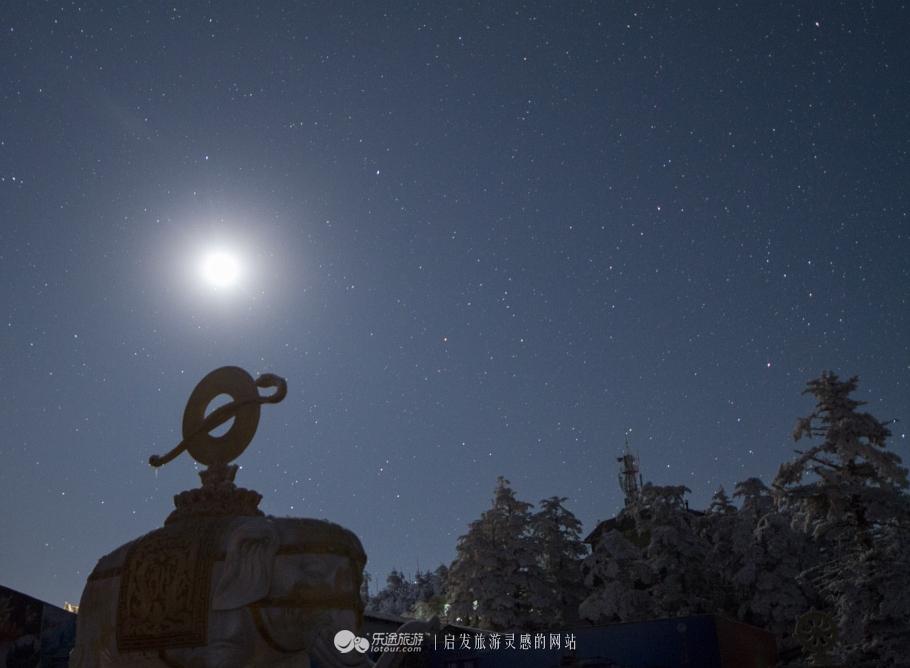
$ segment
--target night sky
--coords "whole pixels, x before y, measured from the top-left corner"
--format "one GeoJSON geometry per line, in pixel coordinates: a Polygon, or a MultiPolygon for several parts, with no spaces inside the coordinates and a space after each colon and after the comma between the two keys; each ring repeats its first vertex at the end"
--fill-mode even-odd
{"type": "Polygon", "coordinates": [[[289,393],[283,404],[263,406],[258,436],[239,460],[238,484],[261,492],[266,513],[328,518],[354,530],[365,544],[376,590],[392,567],[412,573],[453,559],[457,537],[489,506],[497,474],[506,476],[524,501],[562,494],[588,530],[622,506],[615,459],[628,433],[647,481],[690,486],[692,506],[703,507],[715,489],[754,475],[769,481],[792,452],[793,421],[813,408],[803,383],[826,369],[861,378],[861,396],[881,419],[899,418],[891,444],[906,461],[910,395],[910,40],[910,9],[902,3],[600,3],[177,3],[11,3],[0,18],[0,419],[0,583],[55,603],[78,601],[86,576],[103,553],[162,524],[177,492],[199,485],[195,463],[186,454],[156,472],[146,462],[179,442],[183,408],[195,384],[212,369],[228,364],[287,377],[289,393]],[[199,274],[203,256],[215,248],[233,253],[243,272],[231,287],[209,286],[199,274]]]}

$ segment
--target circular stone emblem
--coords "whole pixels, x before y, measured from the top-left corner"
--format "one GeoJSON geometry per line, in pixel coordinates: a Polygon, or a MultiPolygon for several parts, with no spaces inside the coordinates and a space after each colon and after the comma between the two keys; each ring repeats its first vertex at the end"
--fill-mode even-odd
{"type": "Polygon", "coordinates": [[[234,366],[226,366],[212,371],[197,384],[188,401],[184,412],[182,430],[187,451],[199,463],[209,466],[229,463],[240,455],[251,441],[257,429],[260,416],[260,399],[255,381],[245,370],[234,366]],[[230,395],[232,402],[216,410],[206,420],[206,410],[213,399],[222,394],[230,395]],[[208,432],[231,418],[235,419],[229,430],[221,436],[213,436],[208,432]],[[208,430],[202,429],[204,422],[211,421],[223,410],[222,418],[208,430]]]}

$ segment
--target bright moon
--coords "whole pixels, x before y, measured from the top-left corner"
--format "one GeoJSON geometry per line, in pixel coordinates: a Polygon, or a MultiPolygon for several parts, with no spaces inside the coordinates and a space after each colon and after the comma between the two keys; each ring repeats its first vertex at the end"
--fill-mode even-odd
{"type": "Polygon", "coordinates": [[[237,283],[241,273],[241,264],[236,256],[223,250],[217,250],[205,255],[200,266],[201,275],[205,282],[214,288],[230,288],[237,283]]]}

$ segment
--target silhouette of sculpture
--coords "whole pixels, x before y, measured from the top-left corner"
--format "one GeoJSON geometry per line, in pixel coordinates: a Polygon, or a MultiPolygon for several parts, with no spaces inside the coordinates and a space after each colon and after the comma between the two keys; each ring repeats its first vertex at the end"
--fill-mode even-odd
{"type": "MultiPolygon", "coordinates": [[[[360,634],[364,609],[360,593],[366,556],[358,537],[349,530],[325,520],[267,517],[257,508],[262,495],[234,485],[237,466],[229,463],[241,454],[252,439],[258,425],[261,403],[279,403],[286,395],[286,381],[269,373],[255,379],[238,367],[223,367],[208,374],[195,388],[187,404],[183,421],[183,441],[166,455],[149,459],[152,466],[164,465],[185,450],[208,469],[201,471],[202,487],[175,495],[175,508],[161,527],[120,547],[100,559],[86,582],[79,609],[76,644],[71,656],[72,668],[124,667],[247,668],[254,666],[309,666],[311,656],[322,666],[373,666],[361,649],[351,652],[337,650],[332,640],[340,630],[360,634]],[[205,416],[205,411],[213,397],[228,393],[233,401],[205,416]],[[227,433],[217,437],[210,432],[233,417],[234,421],[227,433]],[[257,388],[275,388],[274,394],[261,396],[257,388]]],[[[403,656],[389,652],[376,664],[386,668],[397,664],[403,656]]],[[[429,625],[411,622],[402,630],[424,631],[429,625]]]]}

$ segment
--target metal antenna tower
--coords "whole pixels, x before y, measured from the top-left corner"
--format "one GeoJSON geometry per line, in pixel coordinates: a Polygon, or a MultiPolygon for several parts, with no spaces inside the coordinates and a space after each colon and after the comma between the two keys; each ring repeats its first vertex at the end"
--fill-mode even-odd
{"type": "Polygon", "coordinates": [[[639,500],[642,483],[638,456],[632,452],[629,442],[628,437],[625,438],[625,449],[623,455],[617,458],[617,461],[622,464],[622,468],[618,475],[619,484],[624,493],[624,502],[627,507],[631,505],[639,500]]]}

